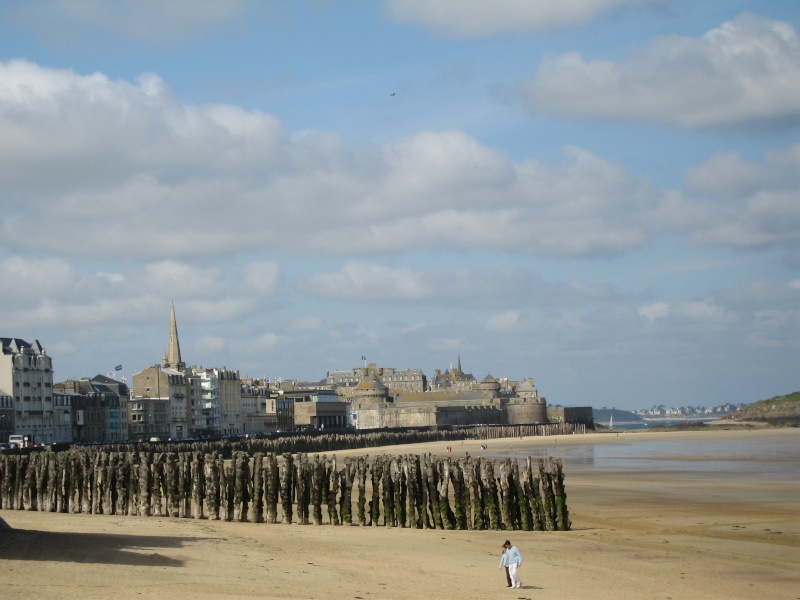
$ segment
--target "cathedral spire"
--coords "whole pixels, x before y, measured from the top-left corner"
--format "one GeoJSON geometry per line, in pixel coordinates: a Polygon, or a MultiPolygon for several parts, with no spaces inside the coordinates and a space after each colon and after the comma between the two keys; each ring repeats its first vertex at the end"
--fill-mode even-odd
{"type": "Polygon", "coordinates": [[[165,362],[165,366],[177,370],[181,370],[186,367],[181,358],[176,319],[175,314],[174,304],[173,302],[171,309],[169,343],[165,362]]]}

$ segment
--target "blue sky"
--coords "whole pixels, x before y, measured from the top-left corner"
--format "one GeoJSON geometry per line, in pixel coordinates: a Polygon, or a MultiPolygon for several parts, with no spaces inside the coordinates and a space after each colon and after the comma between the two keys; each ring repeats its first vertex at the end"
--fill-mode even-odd
{"type": "Polygon", "coordinates": [[[460,0],[164,2],[40,0],[2,3],[0,16],[0,334],[39,340],[53,357],[56,380],[105,373],[122,363],[128,375],[159,361],[166,346],[170,303],[175,302],[184,358],[190,364],[236,368],[244,375],[308,379],[360,365],[361,358],[396,368],[445,369],[461,355],[463,368],[477,376],[533,377],[550,403],[628,408],[748,402],[800,388],[800,3],[781,1],[589,0],[551,2],[460,0]]]}

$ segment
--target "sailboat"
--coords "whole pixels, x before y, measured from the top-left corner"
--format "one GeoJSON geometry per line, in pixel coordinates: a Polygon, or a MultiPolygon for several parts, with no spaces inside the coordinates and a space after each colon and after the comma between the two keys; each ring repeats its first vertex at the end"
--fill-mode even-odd
{"type": "Polygon", "coordinates": [[[613,428],[613,413],[610,417],[608,428],[611,429],[613,428]]]}

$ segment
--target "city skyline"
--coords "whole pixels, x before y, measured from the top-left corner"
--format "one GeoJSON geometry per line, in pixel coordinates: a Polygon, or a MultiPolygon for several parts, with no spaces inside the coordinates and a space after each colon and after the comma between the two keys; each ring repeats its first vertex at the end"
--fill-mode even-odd
{"type": "Polygon", "coordinates": [[[441,0],[220,2],[116,3],[12,0],[0,8],[0,335],[41,342],[53,360],[56,380],[109,373],[122,364],[128,376],[161,360],[173,300],[186,364],[233,368],[255,377],[309,380],[368,361],[397,368],[445,369],[459,354],[468,373],[534,380],[551,404],[626,408],[749,402],[800,390],[800,4],[787,2],[647,0],[552,2],[441,0]]]}

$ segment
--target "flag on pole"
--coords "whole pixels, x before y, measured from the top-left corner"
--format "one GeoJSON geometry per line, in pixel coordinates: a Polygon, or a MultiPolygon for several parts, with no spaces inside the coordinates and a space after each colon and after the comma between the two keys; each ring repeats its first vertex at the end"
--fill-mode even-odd
{"type": "Polygon", "coordinates": [[[115,367],[115,371],[121,371],[123,368],[124,367],[120,364],[115,367]]]}
{"type": "Polygon", "coordinates": [[[115,373],[113,372],[109,372],[108,375],[108,377],[114,379],[115,377],[115,373]]]}
{"type": "Polygon", "coordinates": [[[361,359],[364,361],[365,361],[367,357],[365,356],[367,355],[362,355],[361,359]]]}

